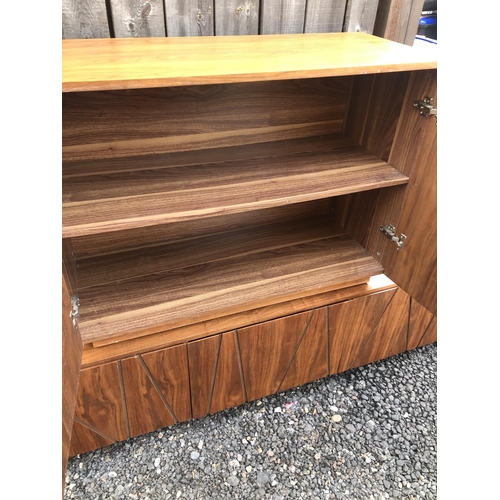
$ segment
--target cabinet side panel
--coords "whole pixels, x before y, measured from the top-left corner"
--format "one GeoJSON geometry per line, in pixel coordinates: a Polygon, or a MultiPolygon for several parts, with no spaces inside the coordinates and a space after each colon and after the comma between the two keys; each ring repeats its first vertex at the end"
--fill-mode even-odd
{"type": "Polygon", "coordinates": [[[359,243],[364,247],[366,246],[373,222],[373,217],[376,211],[380,194],[380,190],[372,190],[336,197],[332,199],[332,209],[334,213],[335,221],[344,229],[359,243]]]}
{"type": "Polygon", "coordinates": [[[431,342],[435,342],[435,336],[433,332],[436,329],[432,320],[436,317],[424,307],[419,304],[416,300],[412,300],[410,310],[410,322],[408,332],[408,349],[414,349],[421,346],[424,338],[432,338],[431,342]]]}
{"type": "Polygon", "coordinates": [[[432,343],[437,342],[437,317],[434,315],[429,325],[425,331],[417,347],[421,347],[432,343]]]}
{"type": "Polygon", "coordinates": [[[347,135],[383,160],[388,161],[393,143],[396,130],[410,76],[409,72],[399,72],[374,75],[364,75],[358,76],[354,79],[348,114],[345,126],[345,131],[347,135]]]}
{"type": "Polygon", "coordinates": [[[72,309],[69,290],[64,272],[62,278],[62,471],[63,489],[64,485],[67,462],[69,455],[71,437],[76,404],[80,370],[82,358],[82,343],[78,329],[74,328],[70,317],[70,313],[72,309]]]}

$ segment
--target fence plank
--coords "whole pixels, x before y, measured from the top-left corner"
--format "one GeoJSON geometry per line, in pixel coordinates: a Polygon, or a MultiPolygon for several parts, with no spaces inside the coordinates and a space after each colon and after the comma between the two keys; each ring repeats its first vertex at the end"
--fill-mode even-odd
{"type": "Polygon", "coordinates": [[[166,35],[165,28],[163,4],[162,0],[110,0],[112,18],[115,37],[119,38],[136,37],[157,37],[166,35]]]}
{"type": "Polygon", "coordinates": [[[259,12],[259,0],[215,0],[215,35],[247,35],[258,34],[259,12]]]}
{"type": "Polygon", "coordinates": [[[347,0],[308,0],[307,4],[305,26],[304,32],[309,33],[342,32],[346,1],[347,0]]]}
{"type": "Polygon", "coordinates": [[[345,16],[343,31],[348,32],[362,32],[372,34],[376,17],[379,0],[348,0],[345,16]]]}
{"type": "Polygon", "coordinates": [[[168,36],[209,36],[214,35],[214,18],[213,14],[214,10],[213,0],[165,0],[167,31],[168,36]]]}
{"type": "Polygon", "coordinates": [[[405,39],[403,43],[412,46],[416,35],[418,30],[419,22],[423,8],[424,0],[413,0],[411,5],[406,31],[405,39]]]}
{"type": "Polygon", "coordinates": [[[303,32],[304,27],[306,0],[261,0],[261,19],[260,34],[299,34],[303,32]]]}
{"type": "Polygon", "coordinates": [[[418,21],[423,5],[423,0],[379,0],[379,7],[373,33],[378,36],[409,45],[413,45],[413,41],[418,28],[418,21]]]}
{"type": "Polygon", "coordinates": [[[105,0],[62,0],[62,39],[69,39],[92,38],[110,38],[110,33],[106,9],[105,0]]]}

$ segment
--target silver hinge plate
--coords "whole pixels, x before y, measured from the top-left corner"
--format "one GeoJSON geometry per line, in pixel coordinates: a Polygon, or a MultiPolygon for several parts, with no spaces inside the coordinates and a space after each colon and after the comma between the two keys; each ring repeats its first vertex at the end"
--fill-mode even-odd
{"type": "Polygon", "coordinates": [[[398,252],[399,250],[400,252],[403,248],[407,239],[407,235],[401,234],[400,236],[396,236],[396,230],[394,226],[390,224],[386,225],[381,225],[379,228],[380,230],[387,238],[396,243],[398,252]]]}
{"type": "Polygon", "coordinates": [[[76,322],[77,318],[79,315],[79,306],[80,304],[78,296],[74,295],[75,296],[71,296],[72,311],[70,312],[70,316],[72,323],[73,327],[76,328],[76,322]]]}
{"type": "Polygon", "coordinates": [[[437,122],[437,109],[432,106],[433,98],[428,96],[425,96],[423,100],[415,100],[413,106],[418,109],[420,115],[427,117],[428,116],[435,116],[437,122]]]}

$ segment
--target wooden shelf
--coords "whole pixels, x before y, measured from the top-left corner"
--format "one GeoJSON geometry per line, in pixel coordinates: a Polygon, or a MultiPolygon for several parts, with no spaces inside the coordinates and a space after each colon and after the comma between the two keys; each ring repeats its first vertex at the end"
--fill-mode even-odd
{"type": "Polygon", "coordinates": [[[275,224],[213,235],[115,254],[98,256],[77,261],[77,281],[80,303],[79,329],[85,344],[132,334],[145,335],[233,314],[367,282],[370,277],[381,273],[384,269],[362,247],[331,221],[330,215],[282,224],[275,224]]]}
{"type": "Polygon", "coordinates": [[[73,162],[63,165],[63,238],[89,235],[241,212],[285,205],[408,183],[408,177],[341,134],[207,150],[123,158],[73,162]]]}
{"type": "Polygon", "coordinates": [[[124,38],[85,40],[63,40],[62,91],[111,90],[170,86],[277,80],[377,73],[437,68],[435,54],[416,50],[408,46],[363,33],[313,33],[307,34],[204,37],[124,38]]]}

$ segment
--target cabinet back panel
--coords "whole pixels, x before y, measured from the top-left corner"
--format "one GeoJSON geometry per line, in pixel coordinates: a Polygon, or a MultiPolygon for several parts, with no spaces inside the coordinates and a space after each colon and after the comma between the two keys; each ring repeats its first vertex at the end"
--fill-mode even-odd
{"type": "Polygon", "coordinates": [[[321,217],[329,213],[331,203],[328,198],[314,201],[288,205],[272,208],[225,215],[203,219],[197,219],[173,223],[95,235],[71,238],[72,248],[77,258],[84,258],[98,255],[124,252],[133,249],[161,245],[167,241],[171,242],[196,238],[207,235],[237,230],[249,229],[272,223],[283,224],[316,216],[321,217]]]}
{"type": "Polygon", "coordinates": [[[342,131],[351,81],[351,77],[295,80],[128,90],[121,91],[67,93],[62,96],[63,160],[68,161],[183,151],[248,144],[336,133],[342,131]]]}

